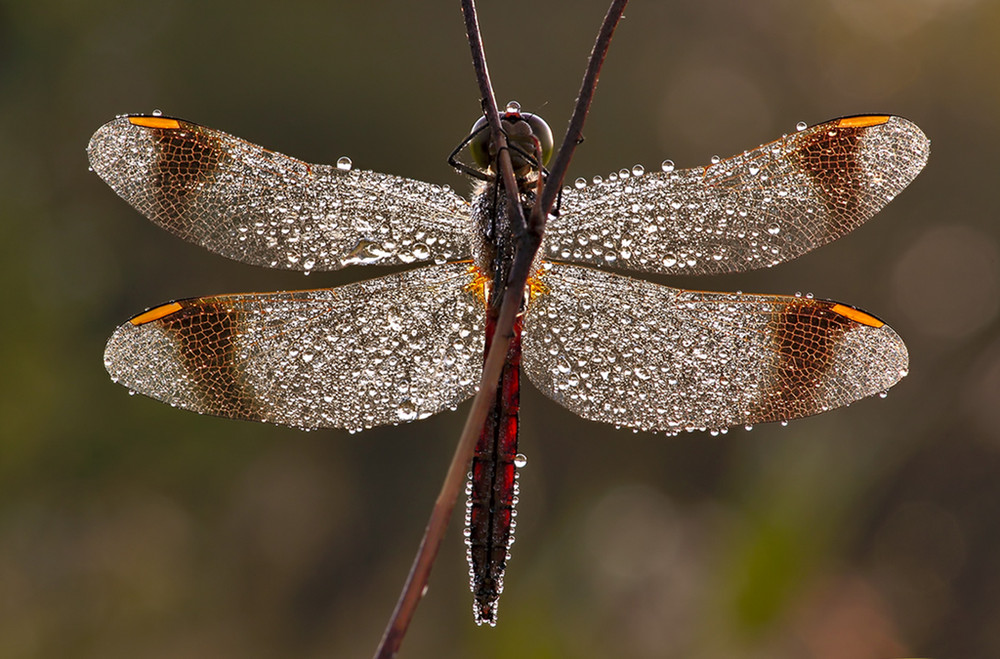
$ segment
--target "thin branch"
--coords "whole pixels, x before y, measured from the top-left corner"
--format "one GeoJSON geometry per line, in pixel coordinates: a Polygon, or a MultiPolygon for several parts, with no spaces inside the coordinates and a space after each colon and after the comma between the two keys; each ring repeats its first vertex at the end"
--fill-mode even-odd
{"type": "Polygon", "coordinates": [[[509,208],[512,209],[515,233],[519,235],[525,230],[525,223],[518,194],[518,189],[510,157],[506,135],[502,129],[496,99],[490,78],[474,0],[462,0],[462,8],[466,26],[467,36],[472,53],[473,65],[480,90],[483,111],[490,128],[491,143],[497,151],[500,174],[506,194],[509,208]]]}
{"type": "MultiPolygon", "coordinates": [[[[396,655],[428,582],[430,573],[456,502],[481,429],[495,397],[497,385],[507,351],[512,323],[511,318],[506,335],[502,335],[503,350],[492,348],[486,358],[479,391],[468,416],[447,473],[435,503],[415,558],[375,655],[376,659],[388,659],[396,655]],[[491,380],[487,377],[488,373],[495,373],[491,380]]],[[[497,150],[500,173],[508,193],[508,202],[515,210],[523,234],[525,224],[517,194],[517,187],[489,76],[474,0],[462,0],[462,6],[474,68],[481,95],[483,110],[491,129],[491,141],[497,150]]]]}
{"type": "Polygon", "coordinates": [[[614,32],[627,4],[628,0],[613,0],[602,25],[589,59],[587,68],[567,131],[555,160],[551,166],[542,197],[532,210],[529,231],[537,231],[540,239],[545,220],[551,210],[562,184],[576,147],[583,141],[583,127],[593,99],[602,66],[605,60],[614,32]]]}
{"type": "Polygon", "coordinates": [[[505,136],[502,131],[485,59],[474,0],[461,0],[476,75],[482,95],[484,112],[491,129],[491,140],[497,150],[500,171],[510,208],[522,224],[514,229],[518,237],[518,247],[503,298],[491,347],[485,360],[479,390],[475,397],[441,490],[437,498],[412,567],[375,655],[376,659],[389,659],[396,656],[426,585],[483,425],[495,398],[497,386],[508,351],[515,318],[520,309],[524,290],[534,257],[540,243],[545,221],[553,205],[576,146],[581,142],[582,130],[613,32],[628,0],[613,0],[593,50],[566,136],[551,170],[541,197],[532,209],[530,225],[525,226],[505,136]]]}
{"type": "MultiPolygon", "coordinates": [[[[576,148],[582,141],[582,130],[591,105],[600,73],[614,32],[629,0],[613,0],[602,25],[589,59],[587,68],[568,128],[555,160],[550,170],[540,199],[536,200],[529,219],[526,232],[519,237],[518,246],[510,272],[504,298],[495,332],[503,341],[494,340],[493,349],[503,349],[505,355],[515,316],[521,307],[521,298],[543,235],[545,223],[561,187],[568,167],[576,148]]],[[[487,374],[484,368],[484,382],[487,375],[498,378],[500,374],[487,374]]]]}

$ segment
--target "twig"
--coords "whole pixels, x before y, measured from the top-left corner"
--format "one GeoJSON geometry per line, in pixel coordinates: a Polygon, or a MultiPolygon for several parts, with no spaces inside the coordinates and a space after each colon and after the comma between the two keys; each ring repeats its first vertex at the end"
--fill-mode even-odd
{"type": "Polygon", "coordinates": [[[467,36],[472,54],[473,65],[480,90],[483,111],[490,128],[491,143],[497,152],[500,173],[507,196],[508,206],[513,213],[514,229],[519,236],[525,230],[525,223],[518,194],[518,189],[510,157],[506,135],[502,129],[494,92],[490,78],[476,12],[475,0],[462,0],[462,8],[466,26],[467,36]]]}
{"type": "MultiPolygon", "coordinates": [[[[441,490],[436,500],[421,543],[400,596],[375,655],[379,659],[389,659],[396,656],[419,601],[422,596],[481,430],[494,399],[498,382],[508,350],[515,318],[520,309],[524,290],[535,254],[540,244],[545,221],[554,203],[576,146],[581,142],[582,130],[614,30],[628,0],[614,0],[606,16],[592,53],[566,136],[547,179],[541,198],[534,206],[527,227],[521,217],[521,231],[517,227],[518,246],[505,291],[491,348],[485,360],[479,390],[475,397],[441,490]]],[[[500,169],[510,206],[520,218],[521,207],[505,137],[501,129],[494,95],[491,87],[476,14],[474,0],[461,0],[474,65],[483,100],[483,108],[491,129],[491,139],[497,150],[500,169]]]]}
{"type": "Polygon", "coordinates": [[[589,59],[587,68],[567,131],[555,160],[550,169],[548,178],[540,200],[534,207],[529,222],[529,231],[537,231],[540,239],[545,221],[562,186],[563,181],[576,147],[583,141],[583,127],[593,99],[602,66],[605,60],[614,32],[627,4],[628,0],[613,0],[602,25],[589,59]]]}
{"type": "MultiPolygon", "coordinates": [[[[502,350],[491,349],[484,363],[483,376],[478,393],[468,416],[440,492],[434,504],[425,532],[393,613],[390,618],[375,656],[379,659],[388,659],[396,655],[428,582],[429,576],[457,498],[480,431],[495,397],[498,379],[507,351],[506,347],[502,350]],[[485,379],[489,372],[496,373],[492,380],[485,379]]],[[[510,206],[515,209],[523,232],[525,224],[517,194],[516,183],[490,80],[474,0],[462,0],[462,6],[473,63],[481,94],[483,111],[490,126],[492,144],[496,145],[499,164],[510,206]]],[[[512,326],[511,322],[506,329],[509,336],[512,326]]],[[[501,342],[506,346],[509,342],[507,338],[501,342]]]]}

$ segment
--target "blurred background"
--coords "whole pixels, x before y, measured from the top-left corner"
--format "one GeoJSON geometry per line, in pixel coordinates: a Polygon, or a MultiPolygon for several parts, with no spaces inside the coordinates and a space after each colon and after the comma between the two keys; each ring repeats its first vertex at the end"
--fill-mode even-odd
{"type": "MultiPolygon", "coordinates": [[[[926,172],[872,222],[838,242],[771,271],[668,282],[678,286],[777,293],[809,292],[859,305],[887,320],[909,343],[912,373],[889,394],[819,417],[714,437],[699,433],[666,439],[582,421],[529,388],[523,395],[521,500],[518,533],[496,630],[473,625],[460,523],[452,524],[402,657],[996,657],[1000,655],[1000,210],[997,200],[1000,144],[1000,3],[983,0],[877,0],[636,2],[618,29],[570,179],[671,158],[683,168],[739,152],[808,124],[855,113],[892,112],[915,120],[933,141],[926,172]]],[[[468,189],[444,162],[479,114],[479,103],[458,1],[382,2],[8,1],[0,3],[0,272],[5,283],[0,330],[0,657],[363,657],[371,655],[392,609],[450,457],[466,408],[422,422],[361,433],[296,431],[194,415],[139,397],[110,382],[102,366],[103,343],[116,325],[140,310],[167,300],[203,294],[327,286],[380,274],[374,269],[302,276],[233,263],[172,237],[141,218],[88,170],[84,149],[93,130],[120,113],[159,109],[313,162],[331,163],[346,153],[357,166],[468,189]]],[[[542,113],[561,135],[606,4],[601,1],[508,0],[479,7],[496,95],[542,113]]]]}

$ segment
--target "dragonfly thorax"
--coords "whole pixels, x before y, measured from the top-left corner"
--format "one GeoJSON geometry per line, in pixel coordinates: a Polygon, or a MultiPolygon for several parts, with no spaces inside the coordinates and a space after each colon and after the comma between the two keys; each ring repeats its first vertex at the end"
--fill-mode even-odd
{"type": "MultiPolygon", "coordinates": [[[[472,194],[471,215],[475,228],[470,237],[470,249],[473,260],[478,270],[487,278],[487,298],[498,302],[493,293],[502,291],[511,267],[516,249],[516,238],[513,227],[514,211],[508,205],[508,199],[501,183],[495,180],[477,184],[472,194]]],[[[534,187],[524,185],[518,195],[523,216],[527,219],[535,199],[534,187]]]]}

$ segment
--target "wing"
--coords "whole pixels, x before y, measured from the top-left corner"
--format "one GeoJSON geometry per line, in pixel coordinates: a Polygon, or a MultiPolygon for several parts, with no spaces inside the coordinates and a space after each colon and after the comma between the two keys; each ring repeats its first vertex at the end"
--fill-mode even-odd
{"type": "Polygon", "coordinates": [[[180,120],[157,116],[122,116],[104,125],[93,136],[88,147],[91,166],[119,195],[152,221],[178,236],[227,257],[255,265],[296,270],[331,270],[354,264],[448,260],[468,256],[468,203],[448,188],[394,176],[350,168],[349,160],[342,159],[342,166],[313,165],[268,150],[222,132],[180,120]]]}
{"type": "Polygon", "coordinates": [[[107,345],[104,364],[114,380],[135,391],[176,406],[202,413],[305,428],[344,428],[354,431],[374,426],[416,420],[455,406],[473,394],[481,372],[484,320],[484,306],[465,286],[473,280],[466,264],[447,264],[329,289],[281,293],[228,295],[181,300],[146,311],[117,328],[107,345]]]}
{"type": "Polygon", "coordinates": [[[874,317],[847,306],[828,301],[796,297],[696,292],[671,288],[584,267],[552,264],[540,279],[542,290],[529,304],[524,324],[523,361],[528,377],[543,393],[584,418],[640,429],[675,433],[681,430],[712,429],[810,416],[886,390],[905,375],[908,362],[907,349],[894,331],[874,317]]]}
{"type": "Polygon", "coordinates": [[[734,272],[773,266],[845,235],[873,216],[913,180],[927,162],[930,142],[916,125],[900,117],[880,115],[844,118],[817,125],[707,167],[634,175],[626,170],[600,183],[563,191],[561,215],[548,222],[544,250],[546,258],[586,262],[600,266],[674,274],[696,274],[734,272]]]}

